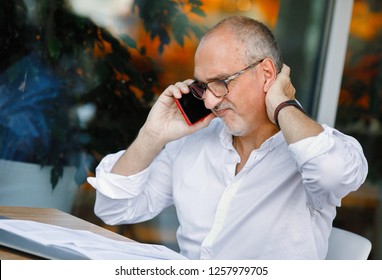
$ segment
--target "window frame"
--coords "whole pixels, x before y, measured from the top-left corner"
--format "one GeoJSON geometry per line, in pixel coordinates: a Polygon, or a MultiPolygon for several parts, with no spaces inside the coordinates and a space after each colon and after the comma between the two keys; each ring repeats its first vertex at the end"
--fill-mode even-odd
{"type": "Polygon", "coordinates": [[[322,80],[320,88],[316,120],[320,123],[323,123],[334,127],[335,123],[339,97],[345,62],[345,59],[348,42],[350,26],[350,22],[352,17],[353,4],[354,0],[335,0],[334,7],[326,53],[323,72],[322,80]]]}

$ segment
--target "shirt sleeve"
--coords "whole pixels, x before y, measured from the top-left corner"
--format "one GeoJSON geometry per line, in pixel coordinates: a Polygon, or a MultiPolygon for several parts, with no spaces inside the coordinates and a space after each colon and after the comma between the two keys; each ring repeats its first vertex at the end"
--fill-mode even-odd
{"type": "Polygon", "coordinates": [[[147,181],[148,175],[148,168],[134,175],[130,176],[124,176],[116,174],[110,173],[112,168],[116,162],[122,155],[124,151],[121,151],[115,154],[110,154],[104,157],[97,167],[96,170],[96,177],[90,177],[86,180],[99,192],[108,197],[112,199],[127,199],[132,198],[138,195],[142,192],[144,182],[147,181]]]}
{"type": "Polygon", "coordinates": [[[171,164],[171,160],[167,156],[167,152],[163,150],[150,166],[141,172],[131,176],[123,176],[111,173],[110,172],[115,163],[123,153],[123,151],[105,156],[97,167],[95,177],[89,177],[88,181],[96,190],[96,200],[94,208],[95,214],[108,224],[119,224],[134,223],[148,220],[154,217],[158,214],[165,208],[172,204],[171,164]]]}
{"type": "Polygon", "coordinates": [[[365,181],[368,170],[368,165],[361,146],[356,139],[326,125],[323,125],[324,131],[317,136],[306,138],[288,146],[297,164],[297,167],[302,176],[304,186],[306,190],[308,202],[310,206],[317,210],[323,209],[326,205],[341,206],[341,199],[352,191],[357,190],[361,184],[365,181]]]}

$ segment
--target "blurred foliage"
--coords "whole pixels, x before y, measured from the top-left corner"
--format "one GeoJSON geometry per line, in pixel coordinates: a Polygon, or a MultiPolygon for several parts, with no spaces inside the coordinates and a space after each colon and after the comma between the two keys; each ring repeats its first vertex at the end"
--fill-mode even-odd
{"type": "Polygon", "coordinates": [[[185,36],[189,36],[191,32],[200,37],[202,36],[204,32],[203,28],[190,22],[187,15],[184,11],[190,10],[189,11],[200,16],[205,16],[205,13],[201,10],[202,2],[197,0],[181,1],[166,1],[161,0],[157,1],[143,0],[134,0],[134,7],[137,7],[139,12],[140,17],[144,20],[144,27],[153,40],[157,35],[160,39],[159,51],[163,52],[164,46],[170,44],[170,35],[171,33],[179,45],[183,46],[185,36]]]}
{"type": "MultiPolygon", "coordinates": [[[[375,181],[381,181],[382,160],[382,150],[380,146],[382,139],[382,36],[382,27],[372,30],[376,34],[371,37],[360,37],[358,33],[350,34],[348,45],[347,55],[341,89],[338,107],[336,123],[336,127],[343,131],[356,137],[362,145],[369,164],[369,170],[368,179],[375,181]]],[[[375,1],[369,1],[369,18],[376,17],[382,13],[382,4],[376,4],[375,1]]],[[[363,21],[364,17],[359,19],[363,21]]]]}
{"type": "MultiPolygon", "coordinates": [[[[51,181],[54,188],[66,165],[74,165],[79,168],[81,184],[88,169],[94,170],[95,166],[104,155],[126,147],[136,136],[143,123],[160,87],[158,77],[161,69],[156,61],[146,55],[145,48],[128,34],[117,38],[107,30],[98,26],[89,19],[73,14],[63,0],[42,0],[34,2],[33,17],[22,0],[3,0],[0,5],[0,15],[2,34],[0,44],[0,158],[49,165],[53,165],[51,181]],[[90,106],[95,109],[95,116],[87,123],[80,123],[77,112],[82,106],[90,106]]],[[[203,17],[202,1],[134,0],[133,9],[141,18],[145,31],[149,34],[151,39],[158,37],[160,41],[159,54],[173,40],[183,47],[184,37],[194,35],[200,37],[205,29],[193,23],[189,17],[190,13],[203,17]]]]}

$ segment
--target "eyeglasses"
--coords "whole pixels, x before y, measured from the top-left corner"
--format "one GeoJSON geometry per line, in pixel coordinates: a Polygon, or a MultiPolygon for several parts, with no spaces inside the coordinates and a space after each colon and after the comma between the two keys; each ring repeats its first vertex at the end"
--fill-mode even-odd
{"type": "Polygon", "coordinates": [[[252,64],[240,71],[232,75],[225,79],[219,80],[214,80],[207,83],[204,83],[199,81],[195,81],[190,85],[189,86],[191,92],[195,98],[202,100],[204,99],[204,96],[207,89],[217,98],[221,98],[225,96],[229,93],[228,84],[230,82],[248,70],[256,66],[265,60],[263,59],[260,60],[252,64]]]}

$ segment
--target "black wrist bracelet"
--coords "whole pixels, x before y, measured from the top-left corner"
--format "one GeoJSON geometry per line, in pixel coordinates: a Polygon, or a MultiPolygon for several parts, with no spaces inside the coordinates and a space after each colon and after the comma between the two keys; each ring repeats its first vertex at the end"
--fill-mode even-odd
{"type": "Polygon", "coordinates": [[[289,106],[293,106],[297,108],[305,114],[306,114],[305,110],[303,109],[299,103],[295,100],[289,100],[281,103],[277,106],[274,112],[274,120],[277,126],[280,128],[278,120],[278,115],[282,108],[289,106]]]}

